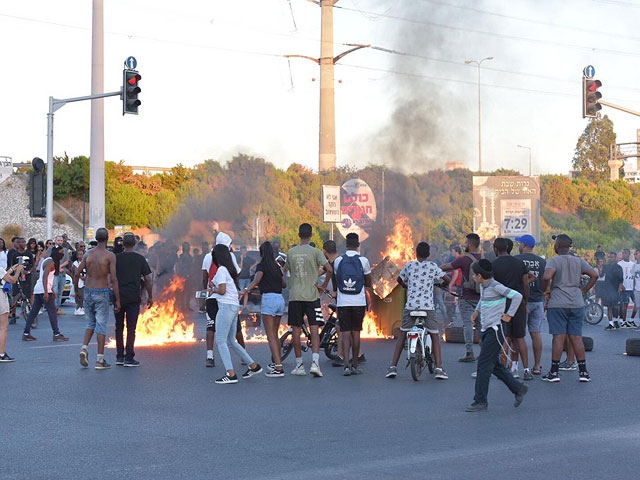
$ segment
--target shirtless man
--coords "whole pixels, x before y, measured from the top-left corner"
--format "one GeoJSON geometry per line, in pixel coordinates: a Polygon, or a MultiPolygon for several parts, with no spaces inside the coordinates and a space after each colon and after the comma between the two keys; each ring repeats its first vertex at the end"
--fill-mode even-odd
{"type": "Polygon", "coordinates": [[[111,365],[104,360],[104,351],[106,336],[106,330],[110,308],[110,290],[108,286],[110,277],[115,297],[114,313],[120,312],[120,298],[118,284],[116,277],[116,256],[105,248],[108,238],[108,231],[104,228],[98,228],[95,238],[98,243],[97,247],[93,248],[85,255],[76,271],[74,281],[76,285],[80,272],[86,269],[86,275],[84,291],[84,299],[85,317],[88,322],[80,355],[80,364],[84,367],[88,367],[88,346],[95,330],[97,335],[98,349],[97,360],[95,364],[95,370],[111,369],[111,365]]]}

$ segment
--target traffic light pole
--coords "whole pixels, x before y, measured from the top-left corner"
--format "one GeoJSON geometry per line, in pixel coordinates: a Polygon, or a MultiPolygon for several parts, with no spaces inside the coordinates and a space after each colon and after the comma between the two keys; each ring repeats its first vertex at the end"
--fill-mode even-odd
{"type": "Polygon", "coordinates": [[[49,98],[49,110],[47,116],[47,190],[46,213],[47,239],[53,239],[53,146],[54,124],[54,113],[68,103],[122,95],[122,89],[116,92],[63,99],[57,99],[51,96],[49,98]]]}
{"type": "Polygon", "coordinates": [[[633,115],[640,116],[640,112],[639,112],[607,102],[606,101],[598,100],[598,103],[602,105],[622,111],[633,115]]]}

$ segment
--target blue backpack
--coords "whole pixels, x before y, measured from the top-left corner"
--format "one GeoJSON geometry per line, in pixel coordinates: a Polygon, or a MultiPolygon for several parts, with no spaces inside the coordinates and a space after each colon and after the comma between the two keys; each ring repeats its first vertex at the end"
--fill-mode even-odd
{"type": "Polygon", "coordinates": [[[352,295],[356,295],[361,293],[364,286],[364,272],[359,255],[347,256],[346,254],[341,256],[341,260],[339,263],[336,273],[337,289],[343,294],[352,295]]]}

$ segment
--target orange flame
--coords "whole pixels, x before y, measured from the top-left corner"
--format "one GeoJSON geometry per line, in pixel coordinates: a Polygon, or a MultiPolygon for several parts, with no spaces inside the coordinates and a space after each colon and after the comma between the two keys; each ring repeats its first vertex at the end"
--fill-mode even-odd
{"type": "Polygon", "coordinates": [[[361,333],[361,338],[366,339],[383,339],[387,338],[378,327],[378,318],[374,311],[371,311],[366,312],[361,333]]]}
{"type": "MultiPolygon", "coordinates": [[[[242,329],[245,339],[245,343],[267,343],[268,341],[267,336],[265,331],[246,321],[247,320],[242,320],[242,329]]],[[[288,330],[287,326],[281,323],[278,330],[278,339],[288,330]]]]}
{"type": "MultiPolygon", "coordinates": [[[[153,304],[151,308],[147,309],[139,316],[136,331],[136,347],[155,346],[177,343],[192,343],[197,341],[194,332],[195,324],[184,321],[184,315],[176,307],[177,298],[176,293],[184,291],[184,279],[177,277],[172,280],[170,285],[163,290],[159,297],[166,300],[153,304]]],[[[116,348],[115,338],[110,338],[107,348],[116,348]]]]}
{"type": "Polygon", "coordinates": [[[414,259],[414,248],[415,248],[412,229],[406,216],[400,215],[396,220],[392,233],[386,237],[387,245],[386,252],[382,252],[382,257],[387,257],[400,268],[410,261],[414,259]]]}

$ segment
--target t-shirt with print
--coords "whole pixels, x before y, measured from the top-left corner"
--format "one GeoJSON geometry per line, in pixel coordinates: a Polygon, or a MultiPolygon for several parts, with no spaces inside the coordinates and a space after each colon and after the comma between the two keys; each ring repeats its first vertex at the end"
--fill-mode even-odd
{"type": "Polygon", "coordinates": [[[128,252],[124,251],[116,255],[116,277],[118,281],[120,296],[120,302],[122,307],[130,305],[134,305],[141,302],[141,287],[142,277],[150,274],[151,270],[145,258],[141,255],[135,252],[128,252]]]}
{"type": "Polygon", "coordinates": [[[406,264],[398,276],[406,283],[408,289],[407,300],[405,307],[408,310],[435,310],[434,299],[434,283],[439,283],[446,273],[439,268],[434,262],[426,260],[421,262],[417,261],[411,261],[406,264]]]}
{"type": "MultiPolygon", "coordinates": [[[[352,295],[342,293],[336,285],[337,293],[337,307],[356,306],[366,306],[367,304],[366,292],[364,286],[359,294],[352,295]]],[[[361,256],[359,258],[363,268],[363,274],[367,275],[371,274],[371,269],[369,261],[366,257],[361,256]]],[[[341,255],[334,260],[334,272],[336,272],[342,260],[341,255]]],[[[347,250],[345,255],[352,257],[359,254],[358,252],[353,250],[347,250]]]]}
{"type": "MultiPolygon", "coordinates": [[[[466,254],[460,256],[454,260],[451,264],[454,270],[459,268],[462,272],[463,281],[465,282],[468,281],[470,268],[474,261],[466,254]]],[[[464,287],[463,288],[461,298],[465,300],[474,300],[476,301],[480,299],[480,294],[474,290],[464,287]]],[[[482,254],[478,253],[473,253],[471,254],[476,260],[480,260],[482,258],[482,254]]]]}
{"type": "Polygon", "coordinates": [[[235,305],[239,305],[238,290],[227,268],[223,266],[219,266],[217,271],[213,279],[213,284],[217,287],[224,283],[225,285],[225,294],[223,295],[216,293],[213,296],[219,303],[235,305]]]}
{"type": "Polygon", "coordinates": [[[634,289],[633,285],[634,273],[634,268],[636,264],[634,262],[621,260],[617,264],[622,268],[624,281],[623,282],[624,290],[628,291],[632,291],[634,289]]]}
{"type": "Polygon", "coordinates": [[[544,302],[545,298],[541,288],[541,283],[544,272],[546,268],[546,259],[532,253],[524,253],[516,256],[516,258],[522,260],[529,272],[536,276],[536,280],[529,283],[529,295],[528,302],[544,302]]]}
{"type": "Polygon", "coordinates": [[[307,244],[304,244],[293,247],[288,251],[286,264],[291,276],[289,283],[289,301],[298,301],[313,302],[319,299],[319,292],[317,288],[318,280],[319,268],[324,265],[327,261],[323,253],[318,249],[307,244]]]}
{"type": "Polygon", "coordinates": [[[551,258],[547,262],[546,269],[554,269],[554,273],[551,284],[551,294],[548,306],[550,308],[580,308],[584,307],[584,301],[580,287],[582,275],[594,268],[582,258],[567,254],[563,254],[551,258]]]}

